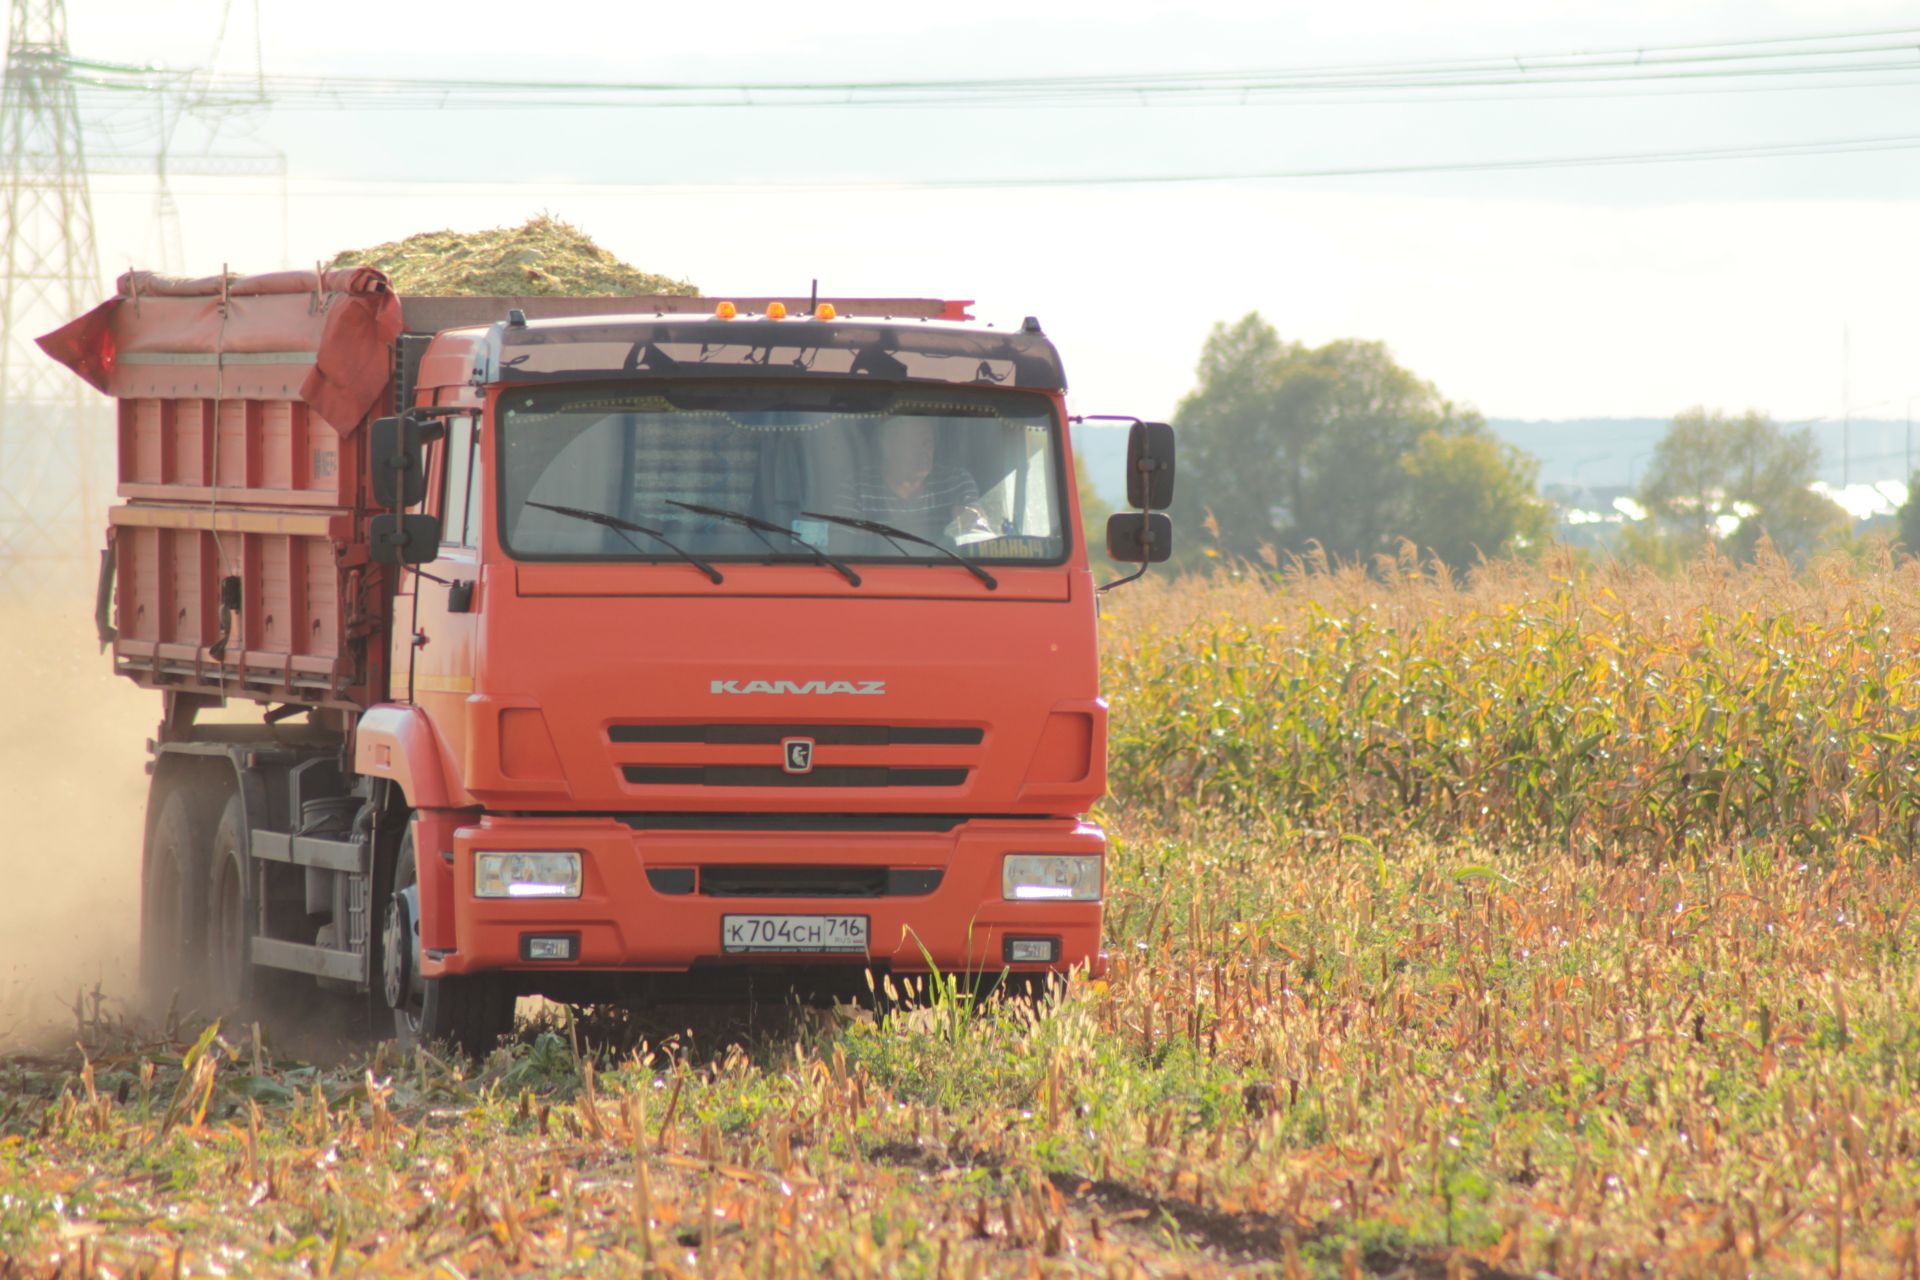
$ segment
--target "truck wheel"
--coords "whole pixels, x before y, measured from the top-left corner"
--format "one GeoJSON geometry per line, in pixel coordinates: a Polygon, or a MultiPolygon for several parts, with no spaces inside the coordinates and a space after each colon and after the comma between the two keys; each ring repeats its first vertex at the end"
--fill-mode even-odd
{"type": "Polygon", "coordinates": [[[206,884],[207,988],[217,1008],[223,1011],[238,1011],[249,1005],[254,995],[254,969],[251,959],[251,941],[259,918],[240,797],[230,796],[214,832],[206,884]]]}
{"type": "Polygon", "coordinates": [[[435,1041],[449,1041],[472,1058],[481,1060],[512,1027],[517,997],[499,974],[425,978],[419,972],[421,949],[418,910],[417,871],[412,833],[409,829],[398,850],[382,931],[382,971],[384,995],[393,1015],[394,1034],[404,1050],[435,1041]]]}
{"type": "Polygon", "coordinates": [[[148,1005],[156,1013],[164,1013],[172,1004],[184,1009],[197,1005],[204,997],[205,871],[211,835],[199,796],[192,790],[191,775],[174,775],[162,797],[144,860],[141,926],[141,982],[148,1005]]]}

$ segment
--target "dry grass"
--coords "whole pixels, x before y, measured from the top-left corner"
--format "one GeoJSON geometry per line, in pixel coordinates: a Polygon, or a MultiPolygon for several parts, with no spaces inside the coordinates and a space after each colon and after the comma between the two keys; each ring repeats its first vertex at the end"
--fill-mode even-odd
{"type": "Polygon", "coordinates": [[[884,1021],[852,1010],[732,1044],[682,1040],[631,1053],[578,1054],[563,1025],[466,1069],[426,1056],[316,1068],[271,1061],[243,1034],[191,1044],[95,1022],[78,1028],[92,1057],[15,1058],[0,1076],[0,1276],[127,1273],[708,1275],[1745,1274],[1912,1275],[1920,1270],[1920,903],[1894,798],[1862,799],[1863,744],[1900,731],[1917,644],[1914,571],[1788,577],[1776,566],[1736,573],[1708,567],[1687,582],[1501,570],[1462,590],[1423,574],[1386,585],[1349,574],[1154,586],[1114,602],[1105,640],[1116,705],[1116,769],[1135,769],[1157,749],[1197,771],[1150,787],[1134,774],[1112,810],[1111,979],[1075,982],[1044,1004],[974,1003],[952,988],[884,1021]],[[1389,664],[1423,692],[1419,711],[1448,730],[1487,716],[1508,732],[1570,703],[1627,739],[1609,779],[1675,771],[1662,724],[1717,704],[1731,723],[1704,740],[1800,771],[1801,812],[1762,820],[1762,803],[1723,782],[1725,818],[1642,820],[1667,778],[1622,807],[1570,765],[1553,782],[1589,799],[1575,823],[1506,780],[1498,820],[1460,803],[1417,810],[1380,781],[1316,793],[1293,789],[1334,771],[1288,760],[1284,736],[1212,737],[1219,702],[1272,721],[1318,707],[1333,746],[1417,716],[1363,692],[1389,664]],[[1322,691],[1312,704],[1277,697],[1276,667],[1322,691]],[[1786,677],[1794,714],[1751,711],[1786,677]],[[1209,760],[1207,742],[1244,743],[1227,766],[1209,760]],[[1820,773],[1822,735],[1851,772],[1820,773]]]}

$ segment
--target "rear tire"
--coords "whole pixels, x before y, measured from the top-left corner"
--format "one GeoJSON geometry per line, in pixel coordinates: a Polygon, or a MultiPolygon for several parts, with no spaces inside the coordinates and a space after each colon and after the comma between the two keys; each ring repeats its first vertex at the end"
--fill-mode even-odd
{"type": "Polygon", "coordinates": [[[393,1016],[394,1035],[404,1050],[432,1042],[449,1042],[477,1061],[483,1059],[512,1027],[517,998],[504,975],[490,973],[432,978],[420,976],[422,952],[418,919],[417,868],[411,827],[398,849],[381,935],[382,960],[381,968],[385,997],[393,1016]]]}
{"type": "Polygon", "coordinates": [[[212,833],[205,800],[193,787],[194,775],[177,772],[167,777],[143,862],[141,930],[141,987],[149,1008],[156,1015],[163,1015],[171,1008],[184,1012],[201,1004],[205,996],[205,899],[203,891],[212,833]]]}
{"type": "Polygon", "coordinates": [[[206,939],[206,982],[208,995],[220,1012],[241,1012],[249,1007],[255,995],[255,971],[251,959],[251,942],[259,923],[257,881],[248,856],[248,845],[240,796],[229,797],[213,835],[207,876],[206,939]]]}

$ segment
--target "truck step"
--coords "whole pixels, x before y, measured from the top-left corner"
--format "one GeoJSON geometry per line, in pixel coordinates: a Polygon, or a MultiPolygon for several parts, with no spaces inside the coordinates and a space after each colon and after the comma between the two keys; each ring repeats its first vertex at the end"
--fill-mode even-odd
{"type": "Polygon", "coordinates": [[[250,847],[253,856],[261,859],[359,875],[366,875],[368,846],[365,841],[343,841],[320,837],[291,835],[255,829],[251,832],[250,847]]]}
{"type": "Polygon", "coordinates": [[[251,945],[252,963],[261,966],[313,974],[328,978],[363,984],[367,978],[367,956],[338,950],[255,936],[251,945]]]}

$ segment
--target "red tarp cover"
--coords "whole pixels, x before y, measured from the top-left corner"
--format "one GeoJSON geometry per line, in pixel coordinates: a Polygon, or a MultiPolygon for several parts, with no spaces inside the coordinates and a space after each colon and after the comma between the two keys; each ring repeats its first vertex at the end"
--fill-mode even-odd
{"type": "Polygon", "coordinates": [[[393,341],[401,331],[402,308],[381,271],[362,267],[320,273],[288,272],[185,280],[132,271],[119,278],[118,296],[37,341],[42,349],[101,391],[118,396],[189,394],[180,384],[191,378],[194,394],[234,397],[275,395],[299,378],[299,395],[343,435],[352,432],[377,402],[390,377],[393,341]],[[229,363],[223,356],[249,357],[229,363]]]}

